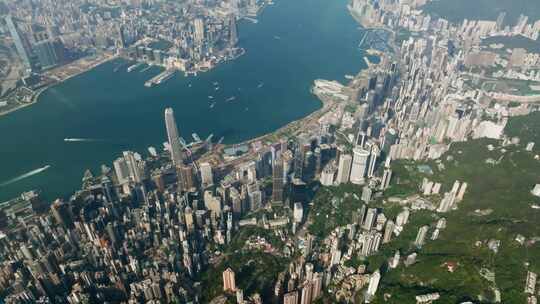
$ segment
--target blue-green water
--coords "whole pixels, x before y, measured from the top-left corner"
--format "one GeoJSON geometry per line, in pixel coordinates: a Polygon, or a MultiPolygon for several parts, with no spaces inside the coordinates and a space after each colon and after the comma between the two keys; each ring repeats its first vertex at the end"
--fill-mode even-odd
{"type": "Polygon", "coordinates": [[[151,145],[161,149],[165,136],[163,113],[166,107],[173,107],[182,137],[191,138],[191,133],[197,132],[202,138],[214,133],[216,138],[225,137],[225,143],[234,143],[270,132],[292,121],[305,116],[321,107],[320,101],[308,91],[316,78],[344,81],[345,74],[354,74],[364,67],[363,54],[357,48],[362,32],[347,11],[347,0],[282,0],[264,10],[257,24],[247,23],[240,24],[240,45],[248,51],[242,57],[196,77],[178,76],[155,88],[144,88],[144,82],[159,72],[156,67],[142,73],[138,71],[127,73],[124,68],[116,73],[112,71],[119,62],[110,62],[56,86],[43,93],[37,104],[0,118],[0,184],[36,169],[50,164],[50,169],[0,188],[0,201],[14,197],[26,190],[40,188],[48,199],[67,195],[78,189],[85,169],[91,169],[96,173],[101,164],[109,164],[125,150],[129,149],[146,154],[146,148],[151,145]],[[90,138],[99,140],[86,142],[64,142],[63,138],[90,138]],[[215,106],[211,109],[209,95],[215,96],[215,106]],[[219,82],[220,89],[216,91],[212,82],[219,82]],[[232,96],[236,97],[235,102],[225,102],[232,96]]]}

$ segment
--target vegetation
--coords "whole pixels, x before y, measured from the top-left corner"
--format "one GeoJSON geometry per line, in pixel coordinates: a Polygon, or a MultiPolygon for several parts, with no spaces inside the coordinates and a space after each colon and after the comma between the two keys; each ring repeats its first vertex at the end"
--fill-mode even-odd
{"type": "MultiPolygon", "coordinates": [[[[535,184],[540,182],[540,162],[534,159],[532,154],[523,150],[526,141],[536,141],[540,135],[540,125],[539,112],[527,116],[511,118],[506,130],[508,136],[521,136],[522,144],[518,146],[501,147],[500,142],[485,139],[453,144],[450,150],[442,158],[445,170],[435,172],[431,179],[443,183],[443,191],[448,191],[455,180],[466,181],[469,185],[464,201],[459,203],[459,209],[445,215],[449,225],[442,231],[438,240],[428,242],[418,253],[418,262],[410,267],[401,266],[386,273],[383,277],[379,297],[374,303],[415,303],[414,295],[438,291],[442,297],[436,303],[456,303],[466,301],[483,302],[487,303],[495,300],[494,287],[500,290],[502,303],[525,303],[525,296],[523,292],[526,270],[540,272],[540,247],[534,238],[540,236],[540,229],[537,224],[540,217],[538,210],[530,207],[534,203],[539,204],[539,199],[529,192],[535,184]],[[496,274],[493,283],[481,275],[481,271],[486,269],[496,274]],[[499,250],[487,247],[490,240],[500,240],[499,250]],[[523,235],[529,241],[522,245],[515,240],[518,234],[523,235]],[[456,265],[455,270],[451,273],[444,263],[452,263],[456,265]],[[384,292],[392,295],[388,302],[381,299],[384,292]],[[484,161],[489,158],[495,160],[497,164],[489,164],[484,161]],[[496,148],[491,151],[487,145],[492,145],[496,148]]],[[[407,240],[400,240],[401,236],[389,245],[403,249],[415,234],[413,230],[408,236],[403,235],[407,240]]],[[[388,256],[391,252],[386,247],[380,253],[388,256]]],[[[431,168],[437,168],[435,163],[431,162],[431,168]]],[[[410,218],[414,221],[417,217],[417,213],[410,218]]]]}

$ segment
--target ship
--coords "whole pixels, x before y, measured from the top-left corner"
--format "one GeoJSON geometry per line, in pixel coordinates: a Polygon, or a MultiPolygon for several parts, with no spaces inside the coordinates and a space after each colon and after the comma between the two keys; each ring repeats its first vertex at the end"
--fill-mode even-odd
{"type": "Polygon", "coordinates": [[[127,68],[127,71],[128,73],[133,71],[143,65],[143,63],[136,63],[132,65],[127,68]]]}

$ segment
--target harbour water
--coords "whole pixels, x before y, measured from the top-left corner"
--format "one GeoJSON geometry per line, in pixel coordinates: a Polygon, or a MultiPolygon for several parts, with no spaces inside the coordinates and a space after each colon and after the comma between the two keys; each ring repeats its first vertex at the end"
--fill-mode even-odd
{"type": "Polygon", "coordinates": [[[304,117],[322,106],[309,89],[315,79],[320,78],[345,82],[345,74],[355,74],[365,66],[362,53],[357,48],[362,32],[347,11],[347,0],[281,0],[265,9],[256,24],[248,21],[240,24],[240,45],[248,52],[236,60],[226,63],[207,73],[186,77],[177,72],[173,78],[151,88],[143,86],[145,82],[160,73],[162,69],[154,67],[141,72],[142,67],[128,74],[126,67],[113,71],[120,61],[109,62],[47,90],[41,96],[37,104],[0,118],[0,202],[14,197],[27,190],[41,189],[47,199],[68,195],[79,188],[84,171],[90,169],[97,173],[101,164],[109,164],[125,150],[131,150],[146,154],[146,148],[151,145],[161,150],[165,135],[163,115],[165,107],[173,107],[181,134],[188,140],[193,132],[204,138],[213,133],[216,140],[223,136],[225,143],[235,143],[270,132],[292,121],[304,117]],[[80,139],[76,141],[65,141],[66,137],[80,139]]]}

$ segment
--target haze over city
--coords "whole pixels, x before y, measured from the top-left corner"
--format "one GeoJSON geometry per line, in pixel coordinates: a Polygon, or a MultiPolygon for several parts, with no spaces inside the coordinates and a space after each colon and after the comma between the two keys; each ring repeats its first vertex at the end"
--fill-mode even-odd
{"type": "Polygon", "coordinates": [[[403,303],[537,303],[540,292],[536,277],[540,271],[540,3],[526,0],[175,0],[7,0],[0,2],[0,304],[31,303],[212,303],[216,304],[403,303]]]}

